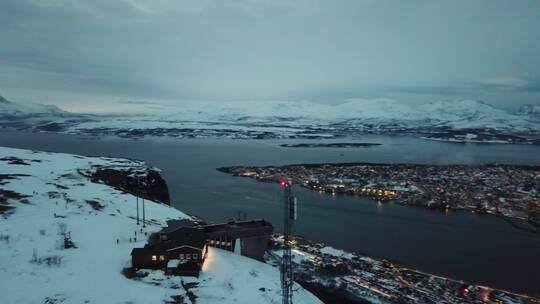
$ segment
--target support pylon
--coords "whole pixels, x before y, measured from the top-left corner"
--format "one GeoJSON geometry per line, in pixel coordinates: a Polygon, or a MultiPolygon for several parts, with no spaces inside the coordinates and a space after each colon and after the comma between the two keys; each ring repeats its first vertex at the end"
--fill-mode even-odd
{"type": "Polygon", "coordinates": [[[291,194],[292,182],[291,180],[284,180],[279,183],[284,189],[284,213],[283,246],[283,253],[281,267],[282,304],[293,304],[293,281],[294,283],[293,271],[292,256],[290,242],[290,235],[292,231],[292,221],[296,217],[295,206],[295,202],[294,198],[291,194]]]}

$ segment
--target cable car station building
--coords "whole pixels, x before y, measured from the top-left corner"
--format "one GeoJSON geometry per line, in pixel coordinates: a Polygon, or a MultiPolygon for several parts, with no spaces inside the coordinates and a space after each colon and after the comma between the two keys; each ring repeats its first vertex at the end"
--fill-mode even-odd
{"type": "Polygon", "coordinates": [[[143,248],[134,248],[131,253],[132,259],[132,267],[138,269],[164,269],[168,274],[186,276],[198,276],[208,252],[208,246],[214,247],[234,252],[258,260],[262,260],[273,230],[272,224],[264,220],[236,221],[221,224],[199,225],[189,220],[170,220],[167,227],[156,233],[151,234],[147,245],[143,248]]]}

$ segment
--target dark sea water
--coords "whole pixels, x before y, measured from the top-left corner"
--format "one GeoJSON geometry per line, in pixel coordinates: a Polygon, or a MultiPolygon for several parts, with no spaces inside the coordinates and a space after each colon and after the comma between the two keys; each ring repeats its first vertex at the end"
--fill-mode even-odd
{"type": "MultiPolygon", "coordinates": [[[[540,147],[519,145],[465,145],[437,142],[408,137],[366,136],[362,141],[379,143],[383,145],[367,148],[279,148],[280,143],[294,143],[298,141],[228,140],[207,139],[185,140],[158,138],[148,138],[137,140],[113,138],[87,138],[70,135],[28,133],[0,130],[0,146],[4,146],[97,156],[110,156],[140,159],[162,169],[169,186],[173,205],[186,213],[197,215],[212,221],[223,221],[234,217],[241,211],[251,218],[265,218],[274,223],[279,232],[281,225],[281,190],[277,185],[257,182],[249,179],[233,177],[216,171],[216,167],[235,165],[266,165],[326,162],[369,162],[392,163],[461,164],[499,163],[540,165],[540,147]]],[[[496,287],[540,296],[540,234],[516,229],[500,218],[466,212],[453,212],[445,213],[390,203],[380,204],[364,198],[320,194],[296,187],[294,191],[299,201],[299,218],[294,227],[294,232],[310,239],[322,241],[339,248],[389,259],[421,270],[496,287]]]]}

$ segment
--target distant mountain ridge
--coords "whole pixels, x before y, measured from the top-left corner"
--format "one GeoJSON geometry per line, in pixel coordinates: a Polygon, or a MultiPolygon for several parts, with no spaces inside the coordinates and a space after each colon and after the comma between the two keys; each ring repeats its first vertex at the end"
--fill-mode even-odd
{"type": "Polygon", "coordinates": [[[419,134],[431,138],[435,133],[438,140],[452,138],[457,134],[464,138],[474,137],[499,141],[503,138],[512,142],[531,142],[520,137],[540,136],[540,106],[525,106],[515,113],[511,113],[482,101],[466,99],[436,101],[415,107],[389,99],[348,99],[339,104],[325,104],[306,101],[282,102],[182,102],[165,110],[143,114],[94,115],[69,113],[54,106],[42,105],[19,105],[0,97],[0,125],[22,129],[30,129],[42,131],[100,135],[116,135],[130,137],[138,137],[148,135],[166,135],[176,137],[278,138],[326,138],[350,136],[359,136],[363,134],[419,134]]]}
{"type": "Polygon", "coordinates": [[[540,121],[540,105],[525,105],[519,108],[518,114],[523,115],[525,115],[535,119],[539,119],[540,121]]]}
{"type": "Polygon", "coordinates": [[[54,105],[32,104],[20,104],[12,102],[8,100],[2,96],[0,96],[0,116],[25,116],[48,115],[63,115],[68,113],[54,105]]]}

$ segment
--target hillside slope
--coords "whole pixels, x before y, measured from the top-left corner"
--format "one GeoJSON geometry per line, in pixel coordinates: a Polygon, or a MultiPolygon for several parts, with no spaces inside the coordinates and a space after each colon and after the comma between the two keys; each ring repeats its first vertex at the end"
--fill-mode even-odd
{"type": "MultiPolygon", "coordinates": [[[[168,278],[158,271],[151,272],[149,276],[139,280],[130,280],[122,275],[122,269],[130,265],[130,253],[133,247],[142,247],[146,240],[141,233],[141,226],[136,225],[135,197],[101,183],[93,183],[85,176],[100,167],[143,172],[149,168],[142,162],[123,159],[81,157],[74,155],[38,152],[0,147],[0,249],[0,292],[3,303],[171,303],[172,297],[183,298],[184,303],[278,303],[280,299],[279,270],[269,265],[217,249],[211,249],[201,276],[197,279],[174,277],[168,278]],[[75,248],[64,249],[62,230],[69,232],[75,248]],[[187,291],[181,286],[188,282],[199,284],[187,291]],[[195,302],[189,301],[193,294],[196,298],[195,302]]],[[[167,205],[147,201],[146,208],[147,224],[142,233],[148,233],[159,230],[168,219],[190,217],[167,205]]],[[[294,303],[321,303],[318,299],[299,287],[294,303]]]]}
{"type": "Polygon", "coordinates": [[[8,117],[31,117],[48,115],[53,116],[60,116],[70,114],[66,112],[53,105],[31,104],[21,104],[12,102],[1,96],[0,97],[0,112],[1,116],[8,117]]]}

